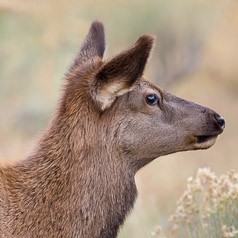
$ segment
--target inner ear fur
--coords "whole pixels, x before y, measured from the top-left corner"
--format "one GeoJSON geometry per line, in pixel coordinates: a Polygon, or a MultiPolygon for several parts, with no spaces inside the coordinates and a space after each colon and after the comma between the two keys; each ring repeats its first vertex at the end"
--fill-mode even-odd
{"type": "Polygon", "coordinates": [[[132,90],[135,84],[141,77],[143,73],[152,48],[153,47],[154,37],[150,35],[142,35],[136,42],[132,47],[116,56],[104,64],[96,75],[95,78],[95,82],[92,89],[92,93],[94,100],[98,106],[101,111],[102,111],[110,107],[117,97],[132,90]]]}

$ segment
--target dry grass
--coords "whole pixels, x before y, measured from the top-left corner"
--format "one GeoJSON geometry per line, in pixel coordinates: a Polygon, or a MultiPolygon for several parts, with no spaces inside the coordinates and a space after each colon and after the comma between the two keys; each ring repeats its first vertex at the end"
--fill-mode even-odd
{"type": "MultiPolygon", "coordinates": [[[[170,218],[170,225],[166,232],[166,237],[187,238],[225,238],[238,237],[238,173],[233,171],[230,172],[224,175],[218,176],[208,168],[203,168],[198,170],[196,177],[189,177],[187,181],[187,188],[177,203],[177,207],[175,212],[170,218]]],[[[165,237],[162,230],[159,226],[152,234],[152,236],[159,237],[165,237]]]]}

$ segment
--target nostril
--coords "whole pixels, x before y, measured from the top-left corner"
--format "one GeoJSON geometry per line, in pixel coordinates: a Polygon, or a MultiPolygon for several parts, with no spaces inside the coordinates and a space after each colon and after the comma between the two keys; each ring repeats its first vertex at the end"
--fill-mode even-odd
{"type": "Polygon", "coordinates": [[[223,117],[219,116],[221,115],[215,114],[214,117],[216,122],[221,129],[224,129],[225,127],[225,119],[224,121],[223,117]]]}

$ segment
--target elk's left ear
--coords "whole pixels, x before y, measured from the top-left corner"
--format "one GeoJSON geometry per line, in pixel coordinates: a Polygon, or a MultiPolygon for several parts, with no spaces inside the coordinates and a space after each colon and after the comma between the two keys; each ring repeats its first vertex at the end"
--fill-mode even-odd
{"type": "Polygon", "coordinates": [[[73,72],[75,68],[81,64],[90,60],[94,58],[94,57],[98,57],[103,58],[104,53],[105,49],[105,40],[104,27],[102,23],[98,21],[94,21],[91,26],[89,31],[87,35],[75,60],[69,71],[73,72]]]}
{"type": "Polygon", "coordinates": [[[136,82],[136,81],[140,79],[142,75],[152,48],[153,47],[154,37],[150,35],[142,35],[132,47],[116,56],[108,62],[105,63],[96,75],[94,84],[92,90],[92,95],[95,102],[98,106],[101,111],[103,111],[109,107],[110,107],[117,97],[132,90],[136,82]]]}

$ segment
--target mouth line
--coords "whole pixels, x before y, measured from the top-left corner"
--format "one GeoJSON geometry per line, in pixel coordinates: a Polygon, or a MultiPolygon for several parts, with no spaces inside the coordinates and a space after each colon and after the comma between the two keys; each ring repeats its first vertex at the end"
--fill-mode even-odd
{"type": "Polygon", "coordinates": [[[200,144],[210,141],[211,139],[215,139],[218,135],[202,135],[200,136],[196,136],[197,142],[199,144],[200,144]]]}

